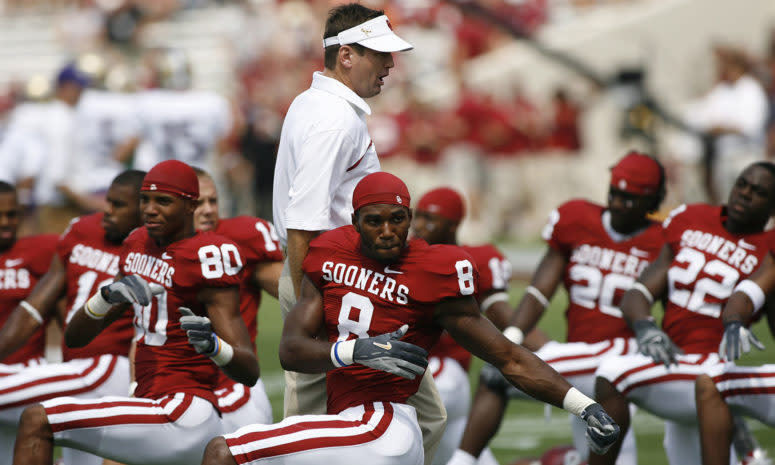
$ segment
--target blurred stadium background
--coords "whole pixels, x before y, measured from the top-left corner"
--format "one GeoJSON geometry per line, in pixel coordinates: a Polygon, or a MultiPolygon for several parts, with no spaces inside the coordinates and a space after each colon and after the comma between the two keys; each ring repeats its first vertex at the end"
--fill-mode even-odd
{"type": "MultiPolygon", "coordinates": [[[[707,168],[721,157],[775,158],[775,3],[771,0],[508,0],[449,1],[431,0],[363,0],[369,7],[385,9],[397,31],[416,46],[412,52],[399,54],[381,95],[369,101],[374,111],[369,123],[384,169],[405,178],[414,196],[440,184],[450,184],[465,193],[469,213],[460,234],[464,243],[495,241],[506,250],[516,269],[515,303],[542,250],[538,234],[549,211],[564,200],[578,196],[604,203],[610,166],[630,148],[656,155],[668,169],[669,185],[663,213],[683,202],[724,200],[707,168]],[[734,69],[742,70],[766,104],[766,112],[756,121],[744,121],[758,102],[719,96],[734,69]]],[[[295,95],[308,87],[312,71],[322,69],[322,25],[332,0],[0,0],[0,153],[15,111],[26,103],[50,100],[55,76],[65,63],[74,62],[110,92],[134,96],[162,84],[158,52],[173,50],[187,57],[192,90],[221,94],[230,103],[230,125],[211,168],[218,172],[225,209],[221,215],[254,214],[271,220],[271,189],[275,149],[285,111],[295,95]]],[[[503,464],[518,456],[539,455],[548,445],[569,442],[562,413],[555,409],[547,425],[542,407],[515,402],[494,446],[503,464]]],[[[280,326],[279,312],[270,298],[261,312],[260,353],[263,371],[278,417],[281,399],[281,379],[275,355],[280,326]]],[[[660,422],[640,413],[636,420],[642,463],[665,464],[660,422]]],[[[563,339],[562,296],[558,296],[542,326],[553,336],[563,339]]],[[[775,344],[763,326],[757,331],[769,347],[747,359],[752,363],[775,360],[775,344]]],[[[755,432],[771,454],[775,453],[775,433],[758,425],[755,432]]],[[[73,180],[98,174],[74,173],[73,180]]],[[[132,167],[132,156],[121,162],[132,167]]]]}

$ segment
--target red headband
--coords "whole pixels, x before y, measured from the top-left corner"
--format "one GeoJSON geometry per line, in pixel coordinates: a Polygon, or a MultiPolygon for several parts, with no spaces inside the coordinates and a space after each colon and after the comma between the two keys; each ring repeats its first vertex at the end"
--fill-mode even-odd
{"type": "Polygon", "coordinates": [[[633,151],[629,153],[618,162],[611,170],[611,185],[617,189],[630,193],[638,195],[651,195],[658,192],[662,179],[662,173],[658,163],[655,159],[647,155],[633,151]]]}
{"type": "Polygon", "coordinates": [[[166,160],[155,165],[145,176],[142,184],[141,191],[155,191],[168,193],[180,196],[184,198],[196,200],[199,196],[199,188],[197,175],[193,168],[183,162],[176,160],[166,160]]]}
{"type": "Polygon", "coordinates": [[[356,186],[353,193],[352,204],[355,211],[364,206],[374,204],[383,204],[400,205],[410,208],[410,196],[407,188],[403,181],[397,177],[387,172],[375,172],[364,177],[356,186]]]}
{"type": "Polygon", "coordinates": [[[453,189],[445,187],[441,187],[427,192],[419,201],[416,209],[436,214],[449,220],[455,223],[460,223],[465,214],[465,209],[463,199],[459,193],[453,189]]]}

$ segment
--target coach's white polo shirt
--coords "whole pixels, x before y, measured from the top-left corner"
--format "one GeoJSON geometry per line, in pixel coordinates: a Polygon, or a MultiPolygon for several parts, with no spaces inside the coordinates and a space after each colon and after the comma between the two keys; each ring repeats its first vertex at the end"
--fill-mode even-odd
{"type": "Polygon", "coordinates": [[[315,71],[310,88],[295,98],[290,107],[283,124],[275,169],[273,189],[273,220],[283,245],[287,245],[287,228],[311,231],[328,230],[351,223],[352,206],[351,199],[356,184],[366,175],[380,170],[378,158],[366,125],[365,116],[372,114],[369,105],[354,92],[339,81],[315,71]]]}

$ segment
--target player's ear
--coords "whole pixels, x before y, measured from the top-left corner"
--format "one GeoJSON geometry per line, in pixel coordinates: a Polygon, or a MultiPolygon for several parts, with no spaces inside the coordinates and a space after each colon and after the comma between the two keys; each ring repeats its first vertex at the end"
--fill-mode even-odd
{"type": "Polygon", "coordinates": [[[338,54],[337,60],[346,70],[352,68],[352,56],[354,52],[353,48],[347,45],[344,45],[340,47],[338,54]]]}

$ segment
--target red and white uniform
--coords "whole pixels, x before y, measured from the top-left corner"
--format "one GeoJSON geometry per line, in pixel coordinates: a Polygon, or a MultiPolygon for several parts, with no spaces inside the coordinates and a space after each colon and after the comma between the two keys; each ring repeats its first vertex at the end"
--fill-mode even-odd
{"type": "Polygon", "coordinates": [[[239,286],[242,276],[242,258],[235,243],[213,233],[200,233],[162,248],[156,245],[144,227],[136,229],[125,241],[118,263],[121,275],[137,274],[147,281],[161,284],[166,291],[155,296],[149,306],[133,308],[137,347],[135,358],[136,398],[116,397],[82,400],[65,397],[43,402],[57,444],[62,444],[125,463],[188,464],[200,461],[208,440],[222,432],[214,391],[218,377],[219,368],[205,356],[197,354],[180,325],[178,308],[184,305],[200,316],[206,315],[206,309],[197,296],[203,288],[239,286]]]}
{"type": "MultiPolygon", "coordinates": [[[[233,241],[239,246],[245,270],[245,277],[240,288],[240,311],[249,333],[253,346],[255,346],[257,331],[257,319],[262,289],[254,284],[252,278],[258,265],[267,262],[282,262],[283,256],[278,237],[271,223],[257,217],[242,216],[220,220],[215,232],[233,241]]],[[[224,431],[231,432],[251,423],[272,423],[272,409],[262,381],[259,379],[253,387],[248,387],[231,379],[220,371],[216,394],[224,425],[224,431]]]]}
{"type": "MultiPolygon", "coordinates": [[[[345,226],[322,234],[312,241],[303,268],[308,278],[317,285],[323,296],[325,330],[330,342],[373,336],[394,331],[404,324],[409,324],[409,332],[402,340],[430,349],[439,337],[441,329],[432,319],[436,305],[441,299],[474,295],[478,272],[470,256],[457,246],[430,245],[421,240],[412,240],[398,262],[387,266],[360,254],[360,237],[352,226],[345,226]]],[[[225,436],[236,463],[319,463],[327,459],[345,463],[360,463],[365,457],[377,464],[420,464],[423,460],[422,437],[413,408],[405,404],[408,397],[417,391],[421,377],[411,380],[356,364],[327,372],[328,415],[307,415],[291,417],[276,425],[252,425],[225,436]]]]}
{"type": "MultiPolygon", "coordinates": [[[[27,297],[42,276],[48,269],[55,251],[58,235],[39,235],[17,239],[10,248],[0,253],[0,327],[2,327],[18,304],[27,297]]],[[[0,366],[0,377],[21,370],[27,365],[33,365],[43,362],[45,345],[45,325],[41,325],[37,331],[27,340],[25,344],[3,360],[0,366]]]]}
{"type": "MultiPolygon", "coordinates": [[[[433,347],[429,354],[429,367],[447,412],[447,425],[433,460],[433,465],[445,465],[459,445],[467,421],[471,399],[468,376],[471,354],[456,342],[445,330],[439,340],[433,347]]],[[[481,303],[481,295],[493,292],[506,292],[511,275],[512,265],[494,245],[486,244],[478,246],[461,246],[472,258],[479,271],[479,278],[475,297],[481,303]]],[[[498,464],[488,447],[480,454],[477,465],[498,464]]]]}
{"type": "MultiPolygon", "coordinates": [[[[73,349],[62,345],[64,363],[30,367],[11,376],[0,378],[0,425],[10,425],[10,429],[0,428],[0,464],[5,450],[9,450],[9,464],[16,426],[23,410],[26,406],[62,396],[89,397],[126,394],[129,386],[129,364],[127,356],[133,334],[131,318],[128,314],[116,320],[89,344],[83,348],[73,349]],[[8,440],[11,445],[9,449],[1,449],[8,440]]],[[[56,244],[56,252],[66,271],[66,324],[78,308],[102,286],[112,282],[119,270],[119,255],[122,246],[105,240],[105,230],[101,225],[102,213],[79,217],[73,220],[56,244]]],[[[64,458],[67,465],[99,463],[101,459],[65,449],[64,458]]],[[[36,247],[41,247],[37,241],[36,247]]]]}
{"type": "Polygon", "coordinates": [[[672,250],[674,257],[668,272],[668,288],[662,327],[667,334],[685,353],[678,356],[679,363],[668,368],[641,354],[606,359],[595,374],[608,380],[633,403],[666,420],[666,450],[671,465],[700,463],[699,444],[696,427],[696,408],[694,396],[694,381],[699,374],[708,373],[720,364],[717,352],[724,331],[720,316],[723,305],[731,294],[736,284],[756,270],[769,249],[768,233],[734,234],[724,229],[725,213],[723,207],[696,204],[687,206],[683,205],[673,211],[663,225],[665,240],[672,250]],[[681,429],[681,440],[671,433],[671,429],[681,429]],[[696,437],[686,441],[687,435],[696,437]]]}

